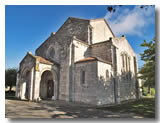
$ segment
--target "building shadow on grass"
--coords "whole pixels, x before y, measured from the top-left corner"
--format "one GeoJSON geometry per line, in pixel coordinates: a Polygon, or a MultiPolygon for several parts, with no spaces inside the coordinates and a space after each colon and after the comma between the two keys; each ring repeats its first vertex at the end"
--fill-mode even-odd
{"type": "Polygon", "coordinates": [[[98,109],[108,110],[113,112],[128,113],[133,113],[144,118],[155,118],[155,98],[142,98],[142,99],[135,101],[129,102],[127,103],[114,106],[106,107],[102,107],[98,109]]]}

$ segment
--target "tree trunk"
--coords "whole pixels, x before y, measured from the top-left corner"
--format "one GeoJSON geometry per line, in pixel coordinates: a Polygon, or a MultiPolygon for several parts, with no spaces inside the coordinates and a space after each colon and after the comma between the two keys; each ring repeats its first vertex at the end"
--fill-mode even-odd
{"type": "Polygon", "coordinates": [[[150,88],[152,87],[148,86],[148,92],[146,93],[150,94],[151,90],[150,92],[150,88]]]}
{"type": "Polygon", "coordinates": [[[9,93],[11,93],[12,89],[12,86],[10,85],[9,93]]]}

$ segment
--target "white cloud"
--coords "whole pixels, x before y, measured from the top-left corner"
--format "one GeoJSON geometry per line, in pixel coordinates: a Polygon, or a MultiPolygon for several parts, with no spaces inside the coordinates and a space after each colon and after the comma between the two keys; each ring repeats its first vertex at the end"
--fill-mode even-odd
{"type": "Polygon", "coordinates": [[[155,13],[154,7],[148,7],[148,10],[142,9],[138,6],[136,6],[131,10],[127,8],[123,9],[118,7],[115,13],[107,13],[104,18],[106,19],[116,36],[121,36],[123,34],[135,35],[142,36],[144,35],[145,29],[148,25],[154,23],[154,11],[155,13]]]}

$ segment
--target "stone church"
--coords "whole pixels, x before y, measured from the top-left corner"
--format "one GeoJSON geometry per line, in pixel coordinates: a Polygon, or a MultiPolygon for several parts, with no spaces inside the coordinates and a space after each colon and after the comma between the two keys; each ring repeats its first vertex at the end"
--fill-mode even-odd
{"type": "Polygon", "coordinates": [[[76,102],[80,102],[89,104],[98,105],[120,103],[123,101],[137,98],[139,94],[138,86],[138,82],[136,78],[137,72],[137,58],[135,53],[128,42],[125,36],[120,37],[116,37],[107,23],[105,19],[90,19],[92,20],[70,17],[69,17],[60,28],[56,33],[52,33],[36,50],[34,55],[29,51],[20,63],[17,77],[16,92],[16,97],[22,99],[26,99],[31,101],[50,100],[62,100],[76,102]]]}

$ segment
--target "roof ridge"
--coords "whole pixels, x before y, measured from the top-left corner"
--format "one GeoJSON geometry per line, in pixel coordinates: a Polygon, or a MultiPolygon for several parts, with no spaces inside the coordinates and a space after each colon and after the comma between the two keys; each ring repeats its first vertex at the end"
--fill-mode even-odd
{"type": "Polygon", "coordinates": [[[83,20],[90,21],[90,19],[86,19],[78,17],[71,17],[71,16],[68,18],[73,19],[78,19],[83,20]]]}
{"type": "Polygon", "coordinates": [[[93,20],[106,20],[104,18],[100,18],[90,19],[86,19],[78,17],[74,17],[70,16],[69,18],[77,19],[84,20],[92,21],[93,20]]]}
{"type": "Polygon", "coordinates": [[[90,61],[95,61],[93,60],[102,62],[112,65],[112,63],[108,61],[104,60],[101,59],[93,56],[89,56],[91,57],[87,57],[79,60],[74,63],[78,63],[90,61]]]}
{"type": "Polygon", "coordinates": [[[96,21],[101,20],[106,20],[103,18],[97,18],[93,19],[90,19],[90,21],[94,20],[94,21],[98,20],[96,21]]]}

